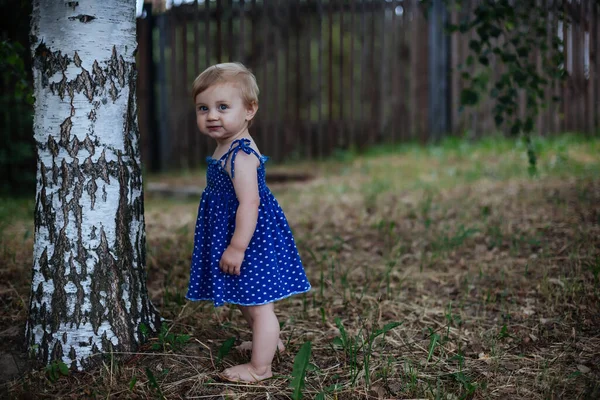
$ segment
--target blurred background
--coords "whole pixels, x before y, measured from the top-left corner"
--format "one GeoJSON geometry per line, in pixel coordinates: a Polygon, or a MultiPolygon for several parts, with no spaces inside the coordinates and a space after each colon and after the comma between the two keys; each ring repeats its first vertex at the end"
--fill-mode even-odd
{"type": "MultiPolygon", "coordinates": [[[[446,23],[457,24],[470,16],[480,1],[463,1],[461,7],[445,6],[437,0],[438,14],[428,17],[433,8],[425,6],[418,0],[344,1],[288,0],[141,1],[137,0],[138,63],[138,111],[143,163],[147,171],[157,172],[193,169],[202,165],[214,145],[196,129],[190,88],[195,77],[206,67],[218,62],[241,61],[255,73],[260,87],[260,110],[252,132],[264,153],[279,161],[321,158],[345,151],[360,151],[377,144],[412,142],[428,143],[453,134],[475,138],[509,129],[495,126],[493,109],[496,99],[484,96],[472,107],[464,108],[460,99],[467,77],[477,76],[487,82],[495,82],[505,71],[505,66],[491,55],[488,69],[477,63],[466,64],[476,31],[447,33],[443,28],[446,23]]],[[[597,79],[598,15],[592,1],[569,1],[570,25],[563,30],[562,20],[550,11],[546,23],[547,43],[560,38],[567,78],[560,86],[543,88],[547,107],[535,117],[535,131],[544,136],[566,131],[592,134],[597,132],[600,92],[597,79]]],[[[28,43],[30,2],[22,0],[3,1],[1,17],[1,142],[0,164],[3,191],[33,191],[35,160],[32,136],[31,65],[28,43]]],[[[527,56],[541,71],[542,57],[539,47],[533,47],[527,56]]],[[[525,94],[519,94],[518,114],[526,114],[525,94]]],[[[558,1],[544,0],[549,10],[557,7],[558,1]]]]}

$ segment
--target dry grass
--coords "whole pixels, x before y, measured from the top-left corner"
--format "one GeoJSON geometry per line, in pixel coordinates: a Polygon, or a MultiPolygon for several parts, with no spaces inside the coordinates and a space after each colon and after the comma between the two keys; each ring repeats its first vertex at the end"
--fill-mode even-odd
{"type": "MultiPolygon", "coordinates": [[[[191,336],[180,348],[171,340],[153,340],[138,354],[98,356],[101,366],[90,372],[72,374],[50,383],[43,371],[31,371],[3,386],[14,397],[174,398],[287,399],[294,355],[305,341],[312,341],[311,367],[306,377],[305,399],[324,393],[330,399],[587,398],[600,398],[600,172],[600,141],[556,141],[541,145],[540,176],[528,179],[520,152],[514,152],[503,142],[494,147],[459,145],[315,164],[304,164],[301,171],[319,177],[315,181],[273,186],[294,231],[313,290],[307,296],[297,296],[276,304],[287,352],[276,356],[274,368],[280,376],[256,386],[223,384],[214,378],[223,367],[247,360],[247,355],[232,351],[219,360],[219,351],[225,339],[249,340],[250,333],[236,309],[183,301],[186,288],[192,235],[197,202],[150,198],[147,202],[149,289],[172,334],[191,336]],[[403,324],[374,340],[371,350],[360,346],[372,332],[393,321],[403,324]],[[340,325],[346,330],[346,343],[340,346],[340,325]],[[160,344],[160,350],[150,350],[152,344],[160,344]]],[[[16,344],[25,319],[32,240],[32,221],[18,217],[3,225],[0,274],[1,326],[4,352],[16,344]]],[[[170,181],[168,176],[153,180],[170,181]]]]}

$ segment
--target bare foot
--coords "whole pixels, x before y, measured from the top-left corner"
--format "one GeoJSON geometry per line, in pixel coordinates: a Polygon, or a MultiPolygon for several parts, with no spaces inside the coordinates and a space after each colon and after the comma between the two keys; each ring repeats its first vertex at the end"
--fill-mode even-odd
{"type": "MultiPolygon", "coordinates": [[[[238,351],[243,352],[251,351],[252,349],[252,341],[244,341],[239,345],[235,347],[238,351]]],[[[282,354],[285,350],[285,346],[281,340],[279,338],[278,343],[277,350],[282,354]]]]}
{"type": "Polygon", "coordinates": [[[258,371],[249,363],[228,368],[223,371],[222,376],[226,379],[233,382],[257,382],[272,377],[272,372],[270,367],[266,368],[265,371],[258,371]]]}

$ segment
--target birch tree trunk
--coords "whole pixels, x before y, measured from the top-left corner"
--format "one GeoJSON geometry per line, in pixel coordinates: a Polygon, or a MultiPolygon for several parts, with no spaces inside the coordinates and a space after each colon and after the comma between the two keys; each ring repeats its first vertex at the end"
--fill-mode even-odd
{"type": "Polygon", "coordinates": [[[34,133],[37,149],[37,187],[35,213],[35,233],[32,283],[26,339],[29,352],[44,364],[58,359],[73,368],[83,369],[91,363],[90,355],[98,352],[133,351],[144,338],[139,326],[143,323],[153,332],[159,323],[159,315],[149,300],[146,287],[144,210],[135,95],[136,76],[135,63],[136,42],[135,0],[70,1],[34,0],[32,17],[32,43],[35,104],[34,133]]]}

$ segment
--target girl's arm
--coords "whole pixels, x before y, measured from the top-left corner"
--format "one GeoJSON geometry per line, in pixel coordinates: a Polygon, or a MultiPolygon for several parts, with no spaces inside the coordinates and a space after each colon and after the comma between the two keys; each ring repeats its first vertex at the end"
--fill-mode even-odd
{"type": "Polygon", "coordinates": [[[236,227],[233,236],[229,245],[223,254],[219,265],[222,271],[234,275],[239,275],[245,251],[249,244],[256,228],[258,217],[258,209],[260,204],[260,200],[257,181],[258,181],[257,175],[258,159],[253,155],[249,155],[241,151],[237,155],[235,162],[235,176],[233,183],[235,191],[239,204],[236,214],[236,227]]]}

